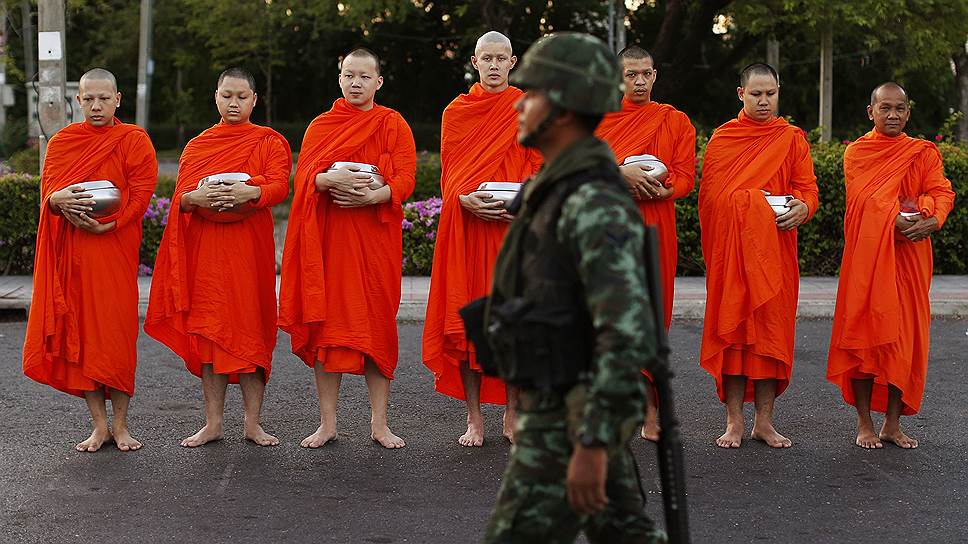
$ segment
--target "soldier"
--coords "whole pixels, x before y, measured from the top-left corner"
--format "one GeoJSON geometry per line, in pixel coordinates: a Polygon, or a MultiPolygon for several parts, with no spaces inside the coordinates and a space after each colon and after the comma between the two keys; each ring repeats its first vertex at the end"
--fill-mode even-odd
{"type": "Polygon", "coordinates": [[[511,82],[527,92],[517,104],[520,144],[541,150],[546,166],[525,186],[512,211],[515,216],[495,265],[493,289],[485,311],[488,353],[501,378],[520,389],[514,447],[486,536],[485,542],[571,542],[582,529],[592,542],[666,542],[665,533],[656,529],[644,510],[645,499],[627,442],[642,423],[644,381],[638,369],[655,356],[655,323],[650,312],[643,253],[644,225],[608,146],[593,134],[605,113],[619,110],[622,93],[619,67],[614,55],[598,40],[585,34],[562,32],[541,39],[526,54],[511,82]]]}

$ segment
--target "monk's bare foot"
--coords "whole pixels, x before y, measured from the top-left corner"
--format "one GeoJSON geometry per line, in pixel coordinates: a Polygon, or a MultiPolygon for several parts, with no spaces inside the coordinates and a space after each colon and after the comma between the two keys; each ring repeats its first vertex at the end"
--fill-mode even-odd
{"type": "Polygon", "coordinates": [[[219,427],[206,425],[193,435],[182,440],[180,446],[192,448],[200,446],[210,442],[221,440],[223,436],[221,427],[219,427]]]}
{"type": "Polygon", "coordinates": [[[658,442],[660,437],[660,428],[657,421],[647,421],[643,425],[641,429],[641,438],[654,442],[658,442]]]}
{"type": "Polygon", "coordinates": [[[105,442],[112,440],[112,434],[105,428],[95,428],[87,439],[79,443],[75,447],[75,449],[80,452],[97,452],[105,442]]]}
{"type": "Polygon", "coordinates": [[[772,425],[763,425],[759,426],[755,425],[751,433],[751,438],[765,443],[772,448],[788,448],[792,446],[792,441],[777,432],[772,425]]]}
{"type": "Polygon", "coordinates": [[[510,410],[506,410],[503,417],[503,435],[512,445],[514,442],[514,429],[516,422],[516,416],[514,411],[510,410]]]}
{"type": "Polygon", "coordinates": [[[483,421],[479,418],[472,419],[471,417],[468,417],[467,429],[465,433],[458,438],[457,441],[460,445],[467,447],[481,447],[484,441],[483,430],[483,421]]]}
{"type": "Polygon", "coordinates": [[[394,449],[403,448],[405,445],[405,441],[391,432],[387,426],[383,426],[383,429],[371,430],[371,438],[385,448],[390,449],[394,449]]]}
{"type": "Polygon", "coordinates": [[[338,436],[336,429],[330,429],[320,426],[315,432],[301,441],[300,446],[306,448],[318,448],[332,441],[337,440],[338,436]]]}
{"type": "Polygon", "coordinates": [[[142,447],[142,443],[132,437],[126,426],[122,427],[115,426],[113,429],[113,434],[115,443],[118,449],[122,451],[134,451],[139,449],[142,447]]]}
{"type": "Polygon", "coordinates": [[[871,427],[865,426],[858,426],[858,432],[855,444],[860,447],[866,449],[879,449],[884,446],[878,436],[871,427]]]}
{"type": "Polygon", "coordinates": [[[890,442],[903,449],[912,449],[917,448],[919,444],[917,440],[908,436],[898,428],[893,430],[887,431],[883,429],[879,435],[879,438],[883,441],[890,442]]]}
{"type": "Polygon", "coordinates": [[[265,432],[261,426],[262,425],[255,425],[250,428],[247,425],[244,432],[244,438],[260,446],[274,446],[279,445],[279,441],[276,437],[265,432]]]}
{"type": "Polygon", "coordinates": [[[727,424],[726,432],[716,440],[716,445],[722,448],[740,448],[742,441],[742,437],[744,429],[741,425],[727,424]]]}

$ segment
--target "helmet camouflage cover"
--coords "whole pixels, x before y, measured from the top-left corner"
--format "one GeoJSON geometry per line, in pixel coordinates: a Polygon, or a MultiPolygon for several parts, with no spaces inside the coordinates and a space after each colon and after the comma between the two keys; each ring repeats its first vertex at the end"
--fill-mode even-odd
{"type": "Polygon", "coordinates": [[[621,72],[617,58],[604,43],[591,35],[575,32],[559,32],[543,37],[531,46],[524,54],[521,65],[511,74],[511,83],[525,90],[532,89],[545,91],[551,103],[563,109],[591,115],[602,114],[621,110],[622,85],[621,72]]]}

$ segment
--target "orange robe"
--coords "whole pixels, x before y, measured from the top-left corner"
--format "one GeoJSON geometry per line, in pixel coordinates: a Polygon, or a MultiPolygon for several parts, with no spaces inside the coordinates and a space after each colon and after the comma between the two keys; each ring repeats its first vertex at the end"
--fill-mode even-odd
{"type": "Polygon", "coordinates": [[[639,200],[638,204],[645,223],[657,227],[663,296],[665,327],[670,327],[672,316],[678,245],[677,241],[675,200],[689,194],[694,187],[696,162],[695,129],[686,114],[669,105],[651,102],[641,106],[623,98],[621,111],[605,115],[595,134],[608,143],[620,165],[629,156],[649,154],[657,157],[666,165],[670,174],[663,184],[673,190],[671,197],[664,200],[639,200]]]}
{"type": "Polygon", "coordinates": [[[357,109],[341,98],[335,101],[331,110],[318,116],[307,128],[300,153],[294,183],[294,194],[283,255],[279,319],[280,327],[291,335],[292,352],[312,368],[318,359],[327,372],[364,373],[364,356],[372,360],[384,376],[392,379],[398,356],[396,318],[401,294],[403,201],[413,192],[416,166],[415,146],[411,130],[400,114],[391,109],[377,105],[367,112],[357,109]],[[334,204],[328,192],[316,192],[314,177],[338,161],[361,162],[378,166],[391,190],[391,200],[382,204],[345,210],[334,204]]]}
{"type": "Polygon", "coordinates": [[[23,369],[27,377],[73,395],[83,396],[85,392],[109,387],[133,396],[137,356],[138,316],[138,272],[142,217],[149,203],[157,178],[157,160],[148,135],[141,128],[115,120],[115,126],[94,127],[84,122],[72,124],[56,133],[49,143],[41,181],[41,200],[34,269],[32,300],[23,352],[23,369]],[[97,220],[104,224],[116,220],[116,228],[104,234],[92,234],[72,226],[60,213],[52,211],[48,203],[52,193],[80,181],[111,180],[122,192],[122,207],[117,213],[97,220]]]}
{"type": "Polygon", "coordinates": [[[895,219],[900,210],[900,200],[913,200],[923,217],[935,217],[941,226],[953,207],[954,197],[950,182],[944,175],[941,155],[934,143],[905,136],[890,137],[872,131],[848,146],[844,156],[844,167],[846,188],[845,241],[828,362],[828,380],[840,387],[844,400],[851,405],[855,404],[851,378],[874,379],[871,409],[886,412],[889,383],[901,390],[902,414],[911,415],[920,409],[928,363],[930,313],[929,292],[933,269],[932,241],[911,242],[895,229],[895,219]]]}
{"type": "MultiPolygon", "coordinates": [[[[479,371],[473,347],[467,340],[458,310],[472,300],[487,295],[491,288],[493,266],[508,223],[480,219],[460,205],[459,196],[474,192],[481,183],[493,181],[518,182],[533,174],[541,165],[540,154],[517,143],[517,114],[514,105],[524,93],[513,86],[499,93],[488,93],[478,82],[468,92],[454,99],[443,112],[441,131],[441,187],[443,202],[436,238],[429,298],[422,341],[422,360],[435,375],[435,387],[439,392],[458,399],[465,399],[459,368],[460,361],[468,361],[471,368],[479,371]]],[[[504,383],[497,378],[482,375],[481,402],[504,404],[506,399],[504,383]]]]}
{"type": "Polygon", "coordinates": [[[180,159],[178,176],[167,226],[159,249],[144,331],[163,343],[183,359],[188,370],[201,378],[202,364],[212,364],[214,373],[229,375],[230,382],[237,383],[239,374],[263,370],[268,381],[277,336],[275,278],[275,249],[271,208],[286,198],[291,167],[291,151],[285,139],[273,129],[249,123],[233,124],[220,123],[206,130],[188,143],[180,159]],[[260,199],[242,206],[241,213],[183,213],[180,207],[182,195],[196,189],[199,180],[209,175],[227,172],[242,172],[252,176],[247,183],[262,188],[260,199]]]}
{"type": "Polygon", "coordinates": [[[760,123],[741,112],[739,116],[716,129],[706,149],[699,195],[699,211],[703,257],[707,268],[706,276],[707,298],[699,364],[715,378],[720,399],[724,400],[723,375],[740,375],[748,377],[744,401],[753,401],[753,380],[777,379],[777,396],[788,386],[792,370],[799,278],[796,230],[782,231],[776,227],[776,217],[761,190],[777,195],[791,194],[805,203],[811,218],[818,206],[818,191],[808,144],[800,130],[782,118],[760,123]]]}

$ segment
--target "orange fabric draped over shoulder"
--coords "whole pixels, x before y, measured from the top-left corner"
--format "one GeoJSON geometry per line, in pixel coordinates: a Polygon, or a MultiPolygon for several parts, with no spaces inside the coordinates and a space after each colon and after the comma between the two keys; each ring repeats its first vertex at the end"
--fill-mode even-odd
{"type": "Polygon", "coordinates": [[[239,374],[263,369],[266,381],[271,371],[271,359],[277,336],[275,277],[275,249],[271,208],[286,198],[291,167],[291,151],[285,138],[270,128],[249,123],[235,124],[220,123],[206,130],[187,144],[179,163],[179,172],[168,221],[158,254],[144,328],[148,334],[163,343],[183,359],[188,370],[201,378],[202,364],[212,364],[214,373],[229,375],[230,382],[237,383],[239,374]],[[260,198],[243,206],[242,213],[225,214],[231,221],[213,221],[198,213],[181,211],[182,195],[196,189],[200,180],[210,174],[240,172],[250,174],[247,184],[259,186],[262,192],[260,198]]]}
{"type": "MultiPolygon", "coordinates": [[[[422,341],[422,360],[435,375],[435,387],[440,392],[458,399],[465,399],[459,368],[460,361],[468,361],[471,368],[479,371],[473,345],[468,343],[458,310],[472,300],[486,295],[490,290],[493,266],[507,227],[507,223],[482,220],[460,206],[459,196],[474,192],[481,183],[490,181],[519,182],[533,174],[541,165],[540,153],[521,147],[517,141],[517,113],[513,107],[523,92],[511,86],[499,93],[488,93],[478,82],[470,90],[454,99],[443,112],[441,130],[441,187],[443,201],[435,245],[430,291],[422,341]]],[[[505,386],[500,379],[482,375],[481,400],[487,403],[504,404],[506,400],[505,386]]]]}
{"type": "Polygon", "coordinates": [[[666,165],[670,173],[664,184],[673,190],[672,196],[664,200],[638,200],[638,205],[645,223],[657,227],[662,284],[665,324],[666,330],[671,326],[678,247],[676,221],[675,200],[689,194],[694,189],[696,164],[695,129],[686,114],[669,105],[652,102],[642,105],[635,104],[627,99],[623,99],[621,111],[605,115],[595,134],[608,143],[620,166],[626,158],[636,155],[649,154],[657,157],[666,165]]]}
{"type": "Polygon", "coordinates": [[[359,110],[341,98],[335,101],[331,110],[318,116],[307,128],[300,152],[294,183],[294,197],[287,230],[282,267],[279,324],[291,337],[292,351],[311,368],[319,359],[326,371],[363,374],[364,357],[371,358],[384,376],[392,379],[398,356],[396,319],[400,298],[402,263],[402,202],[414,191],[416,155],[412,132],[402,116],[394,110],[378,105],[367,111],[359,110]],[[327,193],[316,192],[314,177],[338,161],[361,162],[378,166],[391,190],[391,201],[382,204],[353,209],[339,208],[327,193]]]}
{"type": "Polygon", "coordinates": [[[769,122],[756,122],[743,113],[716,129],[706,149],[699,195],[699,211],[703,257],[707,268],[706,276],[707,298],[699,363],[715,378],[720,399],[724,400],[723,375],[740,375],[748,377],[744,400],[753,401],[753,380],[777,379],[777,396],[785,390],[791,378],[799,282],[796,230],[780,231],[776,226],[776,217],[761,191],[779,195],[792,195],[805,203],[811,218],[818,206],[818,191],[808,144],[800,130],[779,117],[769,122]]]}
{"type": "Polygon", "coordinates": [[[855,405],[851,379],[874,379],[871,409],[886,412],[889,384],[901,390],[902,414],[911,415],[920,409],[928,363],[930,312],[929,291],[933,270],[933,256],[930,238],[914,243],[895,230],[895,219],[904,200],[910,200],[925,217],[935,217],[941,226],[954,205],[954,196],[950,182],[944,175],[941,155],[934,143],[901,135],[891,138],[873,130],[848,146],[844,158],[846,192],[845,241],[828,362],[827,379],[839,387],[846,402],[855,405]]]}
{"type": "Polygon", "coordinates": [[[138,315],[138,290],[137,279],[141,238],[141,219],[149,203],[157,178],[157,160],[149,138],[142,128],[115,120],[111,127],[93,127],[85,122],[72,124],[59,131],[49,142],[41,183],[41,205],[35,256],[32,299],[23,352],[23,367],[25,375],[39,382],[76,396],[105,387],[133,395],[137,355],[138,315]],[[49,207],[50,194],[79,182],[110,179],[122,192],[122,207],[114,215],[98,219],[103,223],[116,222],[116,228],[104,234],[92,234],[77,228],[49,207]]]}

